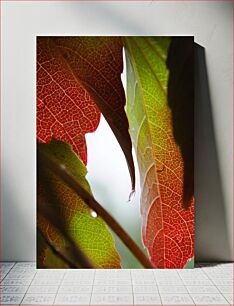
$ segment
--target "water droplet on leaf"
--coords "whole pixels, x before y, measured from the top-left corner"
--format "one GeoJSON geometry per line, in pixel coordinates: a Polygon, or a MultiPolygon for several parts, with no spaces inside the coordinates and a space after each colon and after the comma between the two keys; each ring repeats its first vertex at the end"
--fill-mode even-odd
{"type": "Polygon", "coordinates": [[[97,213],[95,211],[91,211],[91,213],[90,213],[93,218],[96,218],[97,217],[97,213]]]}

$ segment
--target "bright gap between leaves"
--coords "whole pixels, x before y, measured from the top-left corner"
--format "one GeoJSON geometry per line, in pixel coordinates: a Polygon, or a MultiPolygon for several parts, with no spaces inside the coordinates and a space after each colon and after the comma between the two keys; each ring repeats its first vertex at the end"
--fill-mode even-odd
{"type": "MultiPolygon", "coordinates": [[[[129,195],[131,191],[131,180],[126,161],[122,150],[113,133],[103,116],[102,116],[97,130],[93,133],[86,134],[86,138],[88,154],[88,162],[87,167],[88,171],[87,178],[94,196],[97,201],[111,213],[111,214],[121,225],[138,244],[144,250],[141,239],[140,201],[140,193],[139,176],[135,153],[133,149],[133,151],[136,174],[136,192],[134,197],[128,202],[129,195]]],[[[116,246],[121,257],[123,268],[129,268],[133,267],[137,264],[135,259],[121,242],[116,237],[116,246]]],[[[125,53],[124,56],[124,70],[121,77],[125,91],[126,93],[126,76],[125,53]]]]}

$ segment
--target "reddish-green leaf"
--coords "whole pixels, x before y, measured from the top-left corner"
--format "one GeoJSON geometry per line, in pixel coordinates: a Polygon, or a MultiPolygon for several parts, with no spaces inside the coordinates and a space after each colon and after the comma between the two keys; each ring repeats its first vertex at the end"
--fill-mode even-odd
{"type": "Polygon", "coordinates": [[[138,164],[140,172],[142,193],[141,198],[142,230],[143,240],[153,264],[158,268],[184,268],[187,262],[193,258],[194,254],[194,197],[190,198],[189,208],[185,209],[183,205],[183,170],[184,166],[181,151],[174,138],[171,110],[167,101],[168,71],[166,65],[168,46],[170,42],[170,38],[140,37],[126,38],[127,58],[127,109],[130,125],[130,129],[138,160],[138,164]]]}
{"type": "MultiPolygon", "coordinates": [[[[47,187],[41,178],[38,182],[38,197],[46,208],[54,213],[54,218],[57,218],[56,222],[57,227],[50,223],[44,214],[38,211],[37,222],[39,228],[51,243],[63,254],[67,257],[70,257],[69,244],[64,235],[58,229],[60,228],[68,234],[78,245],[87,257],[96,268],[121,268],[120,258],[115,246],[115,242],[107,226],[100,216],[97,216],[81,198],[77,195],[75,191],[67,186],[62,179],[57,176],[50,169],[46,168],[43,171],[48,183],[47,187]],[[49,197],[45,189],[49,187],[51,193],[49,197]],[[49,200],[53,197],[53,201],[49,200]]],[[[63,166],[77,181],[84,189],[91,193],[90,187],[85,177],[87,173],[86,167],[83,163],[71,149],[71,147],[63,142],[52,139],[51,143],[39,145],[42,152],[46,153],[58,166],[63,166]]],[[[39,267],[59,268],[68,266],[61,259],[55,256],[48,245],[42,244],[41,240],[38,240],[38,263],[39,267]]]]}

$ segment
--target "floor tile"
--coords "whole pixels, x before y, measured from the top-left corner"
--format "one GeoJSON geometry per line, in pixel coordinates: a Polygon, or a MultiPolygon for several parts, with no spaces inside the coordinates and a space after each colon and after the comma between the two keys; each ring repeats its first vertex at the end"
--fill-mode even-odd
{"type": "Polygon", "coordinates": [[[26,292],[28,288],[28,286],[8,286],[4,285],[6,286],[0,286],[0,294],[22,294],[26,293],[26,292]]]}
{"type": "Polygon", "coordinates": [[[61,281],[60,279],[45,279],[41,278],[43,279],[38,278],[40,279],[35,279],[32,281],[32,285],[38,286],[42,286],[40,285],[45,286],[54,285],[58,285],[62,282],[61,281]]]}
{"type": "Polygon", "coordinates": [[[64,275],[66,273],[66,269],[37,269],[37,275],[64,275]]]}
{"type": "Polygon", "coordinates": [[[155,280],[153,279],[154,280],[149,280],[140,278],[138,279],[132,279],[132,284],[135,285],[149,285],[156,284],[155,280]]]}
{"type": "Polygon", "coordinates": [[[0,262],[0,269],[3,268],[8,268],[8,269],[12,268],[15,264],[15,262],[0,262]]]}
{"type": "Polygon", "coordinates": [[[233,275],[225,273],[226,272],[223,272],[219,274],[213,273],[209,273],[208,275],[211,280],[221,279],[232,280],[233,280],[233,275]]]}
{"type": "Polygon", "coordinates": [[[93,278],[95,276],[93,275],[89,275],[91,274],[86,275],[82,274],[77,274],[77,275],[74,273],[70,274],[65,274],[64,279],[63,277],[63,281],[68,281],[72,282],[70,281],[83,280],[88,280],[93,278]]]}
{"type": "Polygon", "coordinates": [[[165,294],[169,293],[169,294],[173,293],[178,294],[185,293],[187,294],[188,292],[185,286],[180,286],[172,285],[174,286],[168,285],[170,286],[166,285],[158,285],[158,289],[160,294],[165,294]]]}
{"type": "Polygon", "coordinates": [[[52,305],[54,301],[55,297],[55,294],[29,294],[27,293],[24,298],[21,304],[24,305],[52,305]]]}
{"type": "Polygon", "coordinates": [[[115,275],[109,274],[109,275],[107,274],[105,275],[95,275],[95,278],[98,279],[102,280],[103,279],[131,279],[131,276],[129,275],[113,274],[115,275]]]}
{"type": "Polygon", "coordinates": [[[220,294],[191,294],[191,296],[193,299],[196,305],[220,305],[218,306],[224,305],[228,305],[228,303],[226,299],[220,294]]]}
{"type": "Polygon", "coordinates": [[[131,273],[132,279],[135,278],[137,278],[142,277],[146,279],[154,279],[154,275],[153,271],[147,271],[147,272],[143,270],[132,270],[131,273]]]}
{"type": "Polygon", "coordinates": [[[216,285],[227,286],[225,285],[229,286],[229,285],[233,286],[233,280],[223,279],[213,279],[212,282],[216,285]]]}
{"type": "Polygon", "coordinates": [[[64,286],[92,286],[94,281],[95,280],[91,279],[89,280],[85,281],[87,280],[81,281],[83,280],[78,281],[78,280],[73,282],[66,280],[68,281],[62,281],[60,284],[64,286]]]}
{"type": "Polygon", "coordinates": [[[86,293],[91,294],[92,290],[92,286],[90,285],[61,285],[58,292],[60,294],[88,294],[86,293]]]}
{"type": "Polygon", "coordinates": [[[88,294],[58,294],[56,297],[54,304],[57,305],[89,305],[91,296],[88,294]]]}
{"type": "Polygon", "coordinates": [[[219,293],[218,289],[214,286],[186,286],[187,289],[189,293],[219,293]]]}
{"type": "Polygon", "coordinates": [[[38,280],[51,280],[51,281],[53,280],[62,281],[63,277],[63,275],[36,275],[35,279],[38,280]]]}
{"type": "Polygon", "coordinates": [[[120,285],[114,286],[98,285],[94,285],[96,286],[93,286],[93,294],[124,294],[128,293],[132,294],[132,286],[118,286],[120,285]]]}
{"type": "Polygon", "coordinates": [[[25,274],[30,273],[35,272],[33,273],[37,272],[35,269],[22,267],[18,267],[18,269],[16,266],[12,268],[11,271],[11,275],[12,273],[25,274]]]}
{"type": "Polygon", "coordinates": [[[143,305],[141,306],[149,305],[153,306],[154,305],[161,305],[161,299],[159,295],[157,294],[134,294],[134,305],[143,305]]]}
{"type": "Polygon", "coordinates": [[[130,285],[132,284],[131,279],[128,280],[116,279],[109,280],[105,279],[101,280],[95,279],[94,281],[94,285],[130,285]]]}
{"type": "Polygon", "coordinates": [[[7,276],[8,272],[2,272],[0,275],[0,279],[1,281],[7,276]]]}
{"type": "Polygon", "coordinates": [[[233,283],[233,265],[229,264],[203,265],[197,268],[188,270],[122,270],[90,270],[80,269],[76,270],[62,269],[36,269],[35,263],[24,263],[8,263],[0,265],[0,276],[5,277],[0,284],[0,291],[2,295],[1,305],[18,305],[23,298],[23,304],[52,305],[56,298],[56,305],[89,305],[91,300],[92,305],[159,305],[163,301],[165,305],[177,304],[186,305],[194,305],[196,300],[197,305],[218,305],[228,305],[228,303],[233,303],[232,289],[233,283]]]}
{"type": "Polygon", "coordinates": [[[21,286],[28,285],[32,282],[31,281],[30,279],[4,279],[1,283],[1,285],[12,286],[21,286]]]}
{"type": "Polygon", "coordinates": [[[204,281],[209,280],[208,276],[204,275],[198,275],[200,276],[193,275],[195,276],[189,275],[182,275],[180,276],[183,281],[192,280],[204,281]]]}
{"type": "Polygon", "coordinates": [[[201,277],[207,278],[207,276],[204,272],[200,271],[199,272],[197,271],[189,270],[189,271],[185,269],[178,272],[178,273],[180,277],[187,278],[193,277],[196,278],[203,278],[201,277]]]}
{"type": "Polygon", "coordinates": [[[163,277],[167,276],[171,277],[179,275],[178,274],[178,270],[174,269],[156,269],[152,272],[157,276],[163,276],[163,277]]]}
{"type": "Polygon", "coordinates": [[[9,267],[0,267],[0,274],[1,276],[6,274],[10,272],[9,271],[13,268],[9,267]]]}
{"type": "Polygon", "coordinates": [[[233,292],[233,285],[217,285],[217,287],[221,293],[227,293],[232,294],[233,292]]]}
{"type": "Polygon", "coordinates": [[[36,268],[36,263],[34,262],[17,262],[15,265],[15,267],[23,267],[32,268],[36,268]]]}
{"type": "Polygon", "coordinates": [[[124,294],[92,294],[91,302],[90,305],[103,305],[101,306],[108,305],[125,305],[125,306],[129,305],[133,305],[133,296],[129,294],[128,295],[124,294]]]}
{"type": "Polygon", "coordinates": [[[9,273],[4,279],[17,279],[22,280],[26,279],[25,280],[29,279],[32,280],[34,276],[34,274],[23,275],[19,274],[13,274],[9,273]]]}
{"type": "Polygon", "coordinates": [[[223,295],[228,302],[233,305],[234,301],[233,298],[233,294],[223,294],[223,295]]]}
{"type": "Polygon", "coordinates": [[[194,305],[194,303],[190,296],[187,294],[161,294],[162,304],[171,305],[186,305],[186,306],[190,305],[194,305]]]}
{"type": "Polygon", "coordinates": [[[117,277],[130,276],[131,274],[130,270],[125,269],[127,270],[112,269],[111,272],[107,269],[100,269],[96,270],[96,276],[100,276],[102,275],[104,277],[108,276],[113,277],[117,277]]]}
{"type": "Polygon", "coordinates": [[[1,271],[0,274],[0,280],[3,280],[5,278],[9,271],[1,271]]]}
{"type": "Polygon", "coordinates": [[[98,270],[88,269],[90,270],[84,269],[59,269],[65,271],[67,273],[73,274],[71,273],[77,274],[77,272],[80,274],[91,275],[95,275],[93,274],[97,273],[98,270]]]}
{"type": "Polygon", "coordinates": [[[133,285],[133,293],[135,294],[150,293],[154,294],[158,293],[158,289],[156,285],[141,286],[137,285],[133,285]]]}
{"type": "Polygon", "coordinates": [[[178,285],[183,286],[184,284],[184,282],[180,279],[176,279],[170,278],[172,279],[156,279],[156,284],[159,285],[166,285],[171,286],[178,285]]]}
{"type": "Polygon", "coordinates": [[[155,274],[155,279],[180,279],[180,277],[177,273],[175,274],[170,275],[164,274],[166,275],[162,274],[155,274]]]}
{"type": "Polygon", "coordinates": [[[207,275],[205,273],[201,272],[198,272],[200,273],[193,271],[195,272],[191,272],[191,269],[188,273],[184,273],[184,271],[182,270],[178,272],[179,276],[182,278],[192,278],[192,277],[197,279],[198,278],[207,278],[207,275]]]}
{"type": "Polygon", "coordinates": [[[183,280],[183,282],[185,285],[194,286],[200,285],[205,286],[211,286],[214,284],[210,281],[212,280],[194,280],[191,279],[187,280],[183,280]]]}
{"type": "Polygon", "coordinates": [[[22,300],[24,296],[24,294],[1,294],[0,297],[0,304],[3,305],[15,305],[13,304],[19,305],[22,300]]]}
{"type": "Polygon", "coordinates": [[[131,280],[134,281],[140,280],[149,281],[154,283],[155,281],[155,277],[153,276],[142,276],[144,275],[140,276],[141,275],[137,276],[132,276],[131,280]]]}
{"type": "Polygon", "coordinates": [[[59,287],[57,286],[50,285],[48,286],[33,286],[33,285],[29,287],[27,293],[33,294],[38,293],[43,294],[41,293],[49,294],[53,294],[57,293],[59,287]]]}

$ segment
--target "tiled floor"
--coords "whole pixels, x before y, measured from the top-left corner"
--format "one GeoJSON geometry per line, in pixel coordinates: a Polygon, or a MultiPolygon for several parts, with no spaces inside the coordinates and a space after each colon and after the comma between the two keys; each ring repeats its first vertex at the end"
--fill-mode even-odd
{"type": "Polygon", "coordinates": [[[5,262],[0,264],[1,288],[0,301],[0,305],[101,305],[200,305],[233,305],[233,264],[229,263],[222,264],[218,263],[206,264],[199,264],[196,269],[188,270],[37,270],[35,263],[24,262],[13,263],[5,262]]]}

